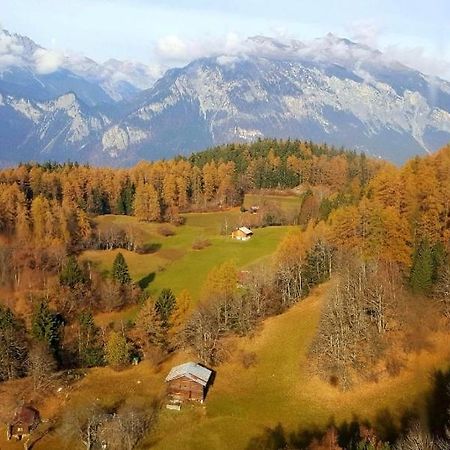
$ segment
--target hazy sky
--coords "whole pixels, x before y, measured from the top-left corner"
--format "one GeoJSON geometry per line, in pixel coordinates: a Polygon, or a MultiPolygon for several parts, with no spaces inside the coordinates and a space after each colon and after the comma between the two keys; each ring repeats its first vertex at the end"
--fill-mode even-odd
{"type": "Polygon", "coordinates": [[[342,0],[338,1],[312,0],[305,1],[285,0],[270,1],[248,0],[226,0],[220,1],[190,0],[0,0],[0,25],[10,31],[26,35],[47,48],[82,53],[99,61],[111,58],[138,60],[149,64],[179,65],[213,46],[221,46],[225,41],[259,34],[307,39],[318,37],[330,32],[364,42],[388,52],[401,61],[427,72],[433,72],[450,79],[450,0],[342,0]]]}

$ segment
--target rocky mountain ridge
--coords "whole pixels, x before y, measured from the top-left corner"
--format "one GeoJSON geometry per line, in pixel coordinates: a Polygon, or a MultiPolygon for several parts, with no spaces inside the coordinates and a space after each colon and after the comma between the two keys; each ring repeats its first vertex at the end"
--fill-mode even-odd
{"type": "MultiPolygon", "coordinates": [[[[74,160],[113,165],[127,165],[142,159],[167,158],[179,153],[184,154],[216,144],[254,140],[261,137],[300,138],[342,146],[400,162],[416,154],[433,151],[450,141],[450,83],[421,73],[389,59],[378,51],[331,34],[307,44],[295,40],[285,42],[260,36],[250,38],[232,53],[213,55],[195,60],[183,68],[170,69],[151,88],[142,90],[136,83],[134,93],[128,93],[125,100],[117,101],[105,85],[92,82],[93,65],[88,62],[77,73],[70,71],[76,81],[67,92],[58,91],[54,98],[24,95],[24,91],[9,89],[4,77],[0,78],[0,126],[3,132],[0,138],[0,159],[3,163],[26,159],[43,160],[74,160]]],[[[139,73],[144,86],[145,70],[137,67],[139,73]]],[[[112,60],[109,67],[121,67],[122,63],[112,60]]],[[[14,66],[8,70],[24,70],[14,66]]],[[[56,77],[54,71],[46,76],[56,77]]]]}

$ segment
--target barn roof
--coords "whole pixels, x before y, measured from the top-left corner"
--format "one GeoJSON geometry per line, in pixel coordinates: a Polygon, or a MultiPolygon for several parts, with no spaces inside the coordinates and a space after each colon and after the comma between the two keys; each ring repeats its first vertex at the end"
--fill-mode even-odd
{"type": "Polygon", "coordinates": [[[12,424],[13,423],[14,424],[21,423],[29,426],[34,425],[35,421],[39,420],[39,415],[38,411],[31,407],[27,406],[23,406],[16,410],[12,424]]]}
{"type": "Polygon", "coordinates": [[[251,230],[248,228],[244,226],[242,227],[241,227],[238,229],[247,235],[252,234],[253,234],[252,230],[251,230]]]}
{"type": "Polygon", "coordinates": [[[165,380],[167,382],[184,376],[202,385],[202,386],[206,386],[211,376],[212,371],[196,363],[192,362],[189,362],[173,367],[167,376],[165,380]]]}

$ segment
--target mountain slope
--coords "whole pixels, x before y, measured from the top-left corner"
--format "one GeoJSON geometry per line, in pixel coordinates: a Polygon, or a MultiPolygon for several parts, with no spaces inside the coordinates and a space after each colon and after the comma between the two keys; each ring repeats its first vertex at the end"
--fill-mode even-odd
{"type": "Polygon", "coordinates": [[[151,87],[155,80],[154,75],[149,67],[144,64],[126,61],[110,60],[100,64],[87,57],[71,54],[64,54],[43,48],[27,37],[16,34],[12,34],[5,30],[0,30],[0,89],[5,93],[35,100],[48,100],[72,91],[86,104],[92,106],[100,104],[129,99],[141,90],[151,87]]]}
{"type": "MultiPolygon", "coordinates": [[[[400,162],[412,155],[436,149],[450,140],[450,85],[442,80],[431,81],[425,75],[398,64],[387,64],[379,53],[345,40],[327,37],[328,45],[344,46],[343,57],[337,59],[330,47],[313,58],[308,52],[295,50],[293,44],[277,53],[266,50],[277,42],[257,38],[257,44],[264,43],[264,49],[243,55],[211,57],[195,61],[183,69],[170,71],[150,90],[140,94],[134,110],[120,121],[119,126],[107,131],[108,135],[127,132],[130,127],[137,127],[147,133],[147,138],[136,146],[130,141],[129,149],[139,157],[160,156],[170,135],[172,152],[193,150],[213,144],[235,141],[244,141],[266,136],[285,138],[296,137],[321,141],[365,151],[400,162]],[[355,45],[360,52],[358,62],[353,55],[355,45]]],[[[102,145],[106,152],[114,151],[114,146],[102,145]]]]}
{"type": "Polygon", "coordinates": [[[43,65],[51,65],[52,55],[26,38],[9,35],[3,35],[22,49],[14,64],[2,69],[3,56],[0,55],[0,92],[4,100],[0,107],[0,126],[2,130],[0,161],[16,161],[20,154],[38,160],[67,158],[116,165],[132,164],[140,159],[153,159],[188,153],[210,146],[230,142],[243,142],[265,137],[309,139],[354,149],[400,162],[413,155],[435,150],[450,141],[450,83],[418,72],[388,58],[377,50],[331,35],[305,44],[295,40],[284,42],[259,36],[247,40],[232,54],[210,56],[193,61],[185,67],[170,70],[149,89],[143,90],[152,80],[149,68],[143,65],[110,60],[101,66],[85,57],[64,59],[55,70],[43,74],[43,65]],[[67,110],[60,109],[58,98],[69,93],[80,112],[75,125],[67,110]],[[41,113],[31,113],[23,105],[28,103],[41,113]],[[76,137],[68,130],[83,124],[76,137]]]}
{"type": "Polygon", "coordinates": [[[29,160],[51,160],[64,161],[70,159],[76,161],[84,161],[91,160],[93,156],[89,149],[88,144],[95,142],[100,138],[101,131],[111,122],[106,116],[94,110],[78,100],[74,93],[68,93],[50,101],[38,102],[12,96],[0,94],[0,123],[6,124],[0,136],[0,165],[6,165],[29,160]]]}

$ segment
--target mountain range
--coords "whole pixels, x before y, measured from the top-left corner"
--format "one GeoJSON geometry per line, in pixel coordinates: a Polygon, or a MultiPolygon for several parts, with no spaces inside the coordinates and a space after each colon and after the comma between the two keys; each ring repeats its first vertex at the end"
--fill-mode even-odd
{"type": "Polygon", "coordinates": [[[68,160],[120,166],[133,164],[141,159],[166,158],[229,142],[245,142],[264,137],[301,138],[362,151],[400,163],[413,155],[432,151],[450,142],[450,82],[423,73],[391,60],[378,50],[330,34],[308,43],[293,40],[283,41],[261,36],[249,38],[235,51],[196,59],[184,67],[170,69],[157,80],[149,67],[143,64],[110,60],[101,64],[83,56],[63,55],[43,48],[29,38],[4,31],[0,32],[0,165],[6,165],[24,161],[68,160]]]}

